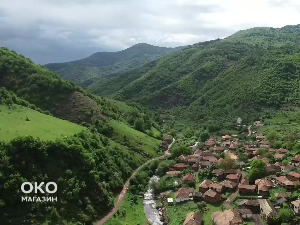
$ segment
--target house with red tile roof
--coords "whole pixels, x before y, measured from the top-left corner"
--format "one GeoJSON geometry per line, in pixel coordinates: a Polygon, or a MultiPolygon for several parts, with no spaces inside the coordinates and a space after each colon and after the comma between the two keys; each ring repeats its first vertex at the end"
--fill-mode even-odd
{"type": "Polygon", "coordinates": [[[169,171],[165,174],[167,175],[172,176],[177,176],[182,172],[180,171],[169,171]]]}
{"type": "Polygon", "coordinates": [[[277,153],[274,155],[274,159],[278,160],[282,160],[285,156],[285,154],[281,154],[277,153]]]}
{"type": "Polygon", "coordinates": [[[174,193],[175,200],[177,203],[180,202],[190,200],[188,199],[192,198],[194,192],[194,188],[190,188],[184,187],[186,188],[182,188],[178,189],[178,191],[174,193]]]}
{"type": "Polygon", "coordinates": [[[179,164],[175,164],[173,167],[175,170],[182,171],[186,169],[187,167],[188,166],[182,163],[177,163],[179,164]]]}
{"type": "Polygon", "coordinates": [[[186,218],[183,224],[184,225],[202,225],[203,223],[203,214],[201,213],[190,212],[192,213],[188,213],[186,216],[186,218]]]}
{"type": "Polygon", "coordinates": [[[300,163],[300,155],[296,155],[295,157],[291,158],[291,165],[295,167],[298,167],[300,163]]]}
{"type": "Polygon", "coordinates": [[[195,180],[195,178],[194,174],[191,174],[189,173],[185,175],[185,177],[184,175],[182,179],[183,183],[192,182],[196,181],[195,180]]]}
{"type": "Polygon", "coordinates": [[[212,183],[212,181],[208,180],[204,180],[199,186],[199,192],[204,193],[209,190],[209,187],[212,183]]]}
{"type": "Polygon", "coordinates": [[[208,161],[212,163],[217,163],[218,161],[218,159],[216,157],[212,156],[207,156],[203,157],[203,159],[204,161],[208,161]]]}
{"type": "Polygon", "coordinates": [[[300,185],[300,182],[298,181],[291,181],[285,177],[283,176],[279,176],[281,177],[276,177],[276,180],[278,184],[282,185],[285,189],[290,190],[294,189],[296,185],[297,186],[300,185]]]}
{"type": "Polygon", "coordinates": [[[224,190],[224,186],[222,184],[218,183],[211,183],[209,187],[209,188],[214,190],[215,191],[219,193],[222,193],[224,190]]]}
{"type": "Polygon", "coordinates": [[[239,183],[241,176],[241,174],[239,173],[235,173],[237,174],[229,174],[226,176],[226,180],[227,179],[233,182],[238,183],[239,183]]]}
{"type": "Polygon", "coordinates": [[[238,225],[243,224],[243,220],[237,211],[238,210],[230,209],[228,210],[213,212],[211,216],[212,220],[214,225],[238,225]]]}
{"type": "Polygon", "coordinates": [[[255,184],[257,187],[258,194],[261,196],[268,196],[269,194],[269,189],[273,187],[273,185],[272,181],[271,181],[267,179],[257,179],[256,181],[255,179],[255,184]]]}
{"type": "Polygon", "coordinates": [[[289,172],[286,177],[290,180],[293,181],[300,181],[300,174],[296,172],[292,171],[293,172],[289,172]]]}
{"type": "Polygon", "coordinates": [[[204,193],[204,200],[207,202],[213,203],[220,202],[221,200],[221,195],[215,191],[211,189],[210,189],[204,193]]]}
{"type": "Polygon", "coordinates": [[[240,194],[251,194],[255,193],[256,187],[255,185],[239,185],[238,189],[240,194]]]}

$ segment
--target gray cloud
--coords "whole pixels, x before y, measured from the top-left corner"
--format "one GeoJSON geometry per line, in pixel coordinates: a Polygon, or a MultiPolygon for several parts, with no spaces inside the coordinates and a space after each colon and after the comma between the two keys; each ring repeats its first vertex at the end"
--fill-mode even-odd
{"type": "MultiPolygon", "coordinates": [[[[241,29],[248,28],[254,25],[268,25],[272,23],[262,19],[254,13],[256,19],[252,20],[246,17],[250,9],[242,4],[228,0],[211,0],[209,4],[203,0],[167,0],[163,1],[157,0],[146,1],[142,0],[54,0],[0,0],[0,46],[7,47],[31,58],[34,62],[42,64],[53,62],[59,62],[80,59],[98,51],[118,51],[140,42],[161,46],[172,47],[191,44],[202,41],[225,37],[241,29]],[[235,12],[237,6],[240,11],[235,12]]],[[[278,4],[279,0],[270,2],[266,1],[270,4],[278,4]]],[[[270,22],[275,20],[270,17],[270,22]]]]}

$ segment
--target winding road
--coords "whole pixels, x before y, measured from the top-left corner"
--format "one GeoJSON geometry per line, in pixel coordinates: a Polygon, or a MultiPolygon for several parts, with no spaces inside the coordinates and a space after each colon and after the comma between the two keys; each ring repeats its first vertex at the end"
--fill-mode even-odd
{"type": "Polygon", "coordinates": [[[102,225],[106,222],[116,213],[124,199],[126,193],[131,179],[136,176],[137,173],[141,170],[147,165],[152,162],[170,156],[170,152],[169,151],[173,145],[175,141],[174,137],[172,142],[168,147],[168,148],[162,156],[154,158],[148,161],[136,169],[134,172],[126,182],[119,196],[118,200],[116,204],[110,213],[109,213],[103,218],[96,223],[98,225],[102,225]]]}

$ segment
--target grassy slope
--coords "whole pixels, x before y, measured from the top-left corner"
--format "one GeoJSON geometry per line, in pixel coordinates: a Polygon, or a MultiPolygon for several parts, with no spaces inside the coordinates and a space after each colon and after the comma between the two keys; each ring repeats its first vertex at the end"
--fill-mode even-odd
{"type": "Polygon", "coordinates": [[[159,140],[152,138],[147,135],[132,128],[131,128],[123,123],[113,120],[109,122],[112,127],[113,127],[114,131],[112,138],[114,140],[119,143],[129,147],[131,149],[137,152],[141,152],[143,155],[143,152],[151,156],[155,156],[158,154],[156,150],[157,149],[160,142],[159,140]],[[125,141],[124,139],[124,135],[127,137],[125,141]]]}
{"type": "Polygon", "coordinates": [[[29,135],[34,137],[38,137],[43,140],[54,140],[62,136],[69,136],[78,133],[86,128],[83,127],[64,120],[58,119],[54,117],[46,115],[25,107],[16,105],[10,108],[5,105],[0,105],[0,140],[8,141],[15,137],[20,136],[29,135]],[[27,116],[30,121],[26,121],[27,116]]]}
{"type": "Polygon", "coordinates": [[[150,224],[149,222],[148,224],[143,209],[143,199],[141,198],[138,199],[138,204],[132,204],[130,198],[129,194],[127,194],[120,208],[116,214],[107,222],[106,221],[105,225],[141,225],[150,224]]]}

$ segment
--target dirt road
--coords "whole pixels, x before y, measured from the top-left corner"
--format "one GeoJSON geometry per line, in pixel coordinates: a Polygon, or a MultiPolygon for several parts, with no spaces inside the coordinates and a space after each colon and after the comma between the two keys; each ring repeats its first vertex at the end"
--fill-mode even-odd
{"type": "Polygon", "coordinates": [[[127,181],[123,187],[123,188],[120,194],[117,202],[115,206],[110,213],[96,223],[98,225],[102,225],[106,222],[116,213],[124,199],[126,193],[131,179],[142,169],[147,165],[152,162],[157,160],[162,159],[169,156],[170,152],[169,154],[170,147],[171,148],[175,141],[174,137],[173,140],[173,142],[169,145],[168,149],[164,154],[163,156],[157,157],[152,159],[148,161],[142,165],[137,169],[134,172],[127,181]]]}

